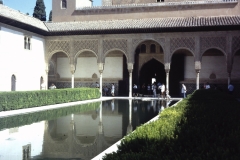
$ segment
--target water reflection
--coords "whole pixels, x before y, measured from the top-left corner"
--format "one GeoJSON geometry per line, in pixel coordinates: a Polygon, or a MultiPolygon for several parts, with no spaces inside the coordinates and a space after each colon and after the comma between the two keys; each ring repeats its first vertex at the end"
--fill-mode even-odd
{"type": "MultiPolygon", "coordinates": [[[[63,158],[68,159],[72,158],[79,159],[84,159],[86,160],[91,159],[106,149],[129,133],[130,133],[138,126],[145,123],[157,115],[165,108],[168,107],[169,103],[163,100],[162,101],[154,100],[147,101],[135,100],[113,100],[109,101],[105,101],[95,104],[96,106],[90,110],[78,111],[75,109],[70,113],[56,117],[51,120],[43,120],[39,117],[44,117],[45,114],[50,115],[56,112],[62,112],[58,110],[53,110],[45,112],[32,113],[39,118],[40,122],[34,120],[32,124],[27,120],[27,125],[21,124],[24,126],[16,126],[12,128],[2,129],[0,132],[0,158],[5,160],[10,159],[29,159],[30,156],[32,159],[63,158]]],[[[6,118],[0,119],[3,125],[5,121],[9,126],[15,126],[9,123],[18,123],[14,121],[14,117],[11,117],[12,121],[6,118]]],[[[32,114],[26,115],[18,116],[18,120],[28,119],[28,116],[32,117],[32,114]]],[[[71,110],[71,106],[70,108],[67,110],[71,110]]]]}

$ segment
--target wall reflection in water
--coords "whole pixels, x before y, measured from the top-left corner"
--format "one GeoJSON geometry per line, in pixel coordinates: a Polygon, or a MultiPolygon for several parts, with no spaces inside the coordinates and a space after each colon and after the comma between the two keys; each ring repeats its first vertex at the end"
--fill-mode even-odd
{"type": "MultiPolygon", "coordinates": [[[[145,123],[157,115],[171,103],[164,100],[160,101],[156,100],[145,101],[137,100],[113,100],[109,101],[102,101],[95,111],[94,110],[78,113],[73,113],[66,116],[56,118],[52,120],[48,120],[30,124],[30,125],[17,126],[13,128],[4,129],[0,131],[0,159],[24,159],[30,155],[31,159],[62,158],[68,159],[72,158],[79,159],[91,159],[109,147],[122,138],[127,134],[131,132],[138,126],[145,123]],[[26,146],[30,146],[27,149],[31,151],[26,152],[26,146]]],[[[55,112],[53,110],[48,112],[55,112]]]]}

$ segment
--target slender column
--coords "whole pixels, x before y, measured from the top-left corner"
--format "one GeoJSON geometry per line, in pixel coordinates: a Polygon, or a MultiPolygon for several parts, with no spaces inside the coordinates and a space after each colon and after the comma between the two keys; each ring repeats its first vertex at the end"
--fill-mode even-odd
{"type": "Polygon", "coordinates": [[[201,63],[200,61],[195,61],[195,65],[196,77],[196,90],[200,89],[199,88],[199,84],[200,86],[199,81],[200,77],[201,63]]]}
{"type": "Polygon", "coordinates": [[[100,95],[102,98],[102,72],[100,72],[100,81],[99,86],[101,87],[99,87],[101,95],[100,95]]]}
{"type": "Polygon", "coordinates": [[[132,96],[132,75],[133,67],[133,63],[128,63],[129,79],[129,98],[133,97],[132,96]]]}
{"type": "Polygon", "coordinates": [[[228,86],[231,82],[231,73],[228,73],[228,86]]]}
{"type": "Polygon", "coordinates": [[[98,63],[98,67],[100,75],[100,79],[99,82],[100,80],[99,84],[100,96],[101,98],[102,96],[102,89],[103,89],[102,85],[103,87],[102,82],[102,75],[104,68],[104,63],[98,63]]]}
{"type": "Polygon", "coordinates": [[[196,78],[196,88],[198,91],[199,87],[199,76],[200,70],[196,70],[196,75],[197,73],[196,78]]]}
{"type": "Polygon", "coordinates": [[[168,96],[169,94],[169,70],[166,70],[166,98],[170,96],[168,96]]]}
{"type": "Polygon", "coordinates": [[[72,80],[71,78],[72,85],[71,85],[73,89],[74,87],[74,74],[72,74],[72,80]]]}
{"type": "Polygon", "coordinates": [[[75,64],[70,64],[70,70],[72,75],[71,80],[71,85],[73,89],[74,87],[74,78],[75,68],[75,64]]]}

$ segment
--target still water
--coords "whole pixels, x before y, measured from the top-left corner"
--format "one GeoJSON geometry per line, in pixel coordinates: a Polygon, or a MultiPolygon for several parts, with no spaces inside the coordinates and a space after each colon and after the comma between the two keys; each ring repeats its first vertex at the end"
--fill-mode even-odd
{"type": "Polygon", "coordinates": [[[175,103],[174,101],[170,103],[163,100],[152,100],[148,101],[134,100],[113,100],[109,101],[105,101],[51,110],[3,118],[0,119],[0,160],[7,160],[52,159],[67,159],[90,160],[134,130],[140,125],[145,123],[157,115],[165,108],[175,103]]]}

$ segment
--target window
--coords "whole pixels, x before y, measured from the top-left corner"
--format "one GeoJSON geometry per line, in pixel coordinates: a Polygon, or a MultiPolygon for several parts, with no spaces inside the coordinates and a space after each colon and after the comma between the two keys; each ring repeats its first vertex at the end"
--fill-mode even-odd
{"type": "Polygon", "coordinates": [[[61,6],[62,9],[66,9],[67,7],[67,1],[66,0],[62,0],[61,5],[61,6]]]}
{"type": "Polygon", "coordinates": [[[164,2],[164,0],[157,0],[157,2],[164,2]]]}
{"type": "Polygon", "coordinates": [[[155,44],[151,44],[150,49],[151,54],[152,53],[156,53],[156,48],[155,44]]]}
{"type": "Polygon", "coordinates": [[[147,45],[143,44],[141,46],[141,53],[146,53],[146,46],[147,45]]]}
{"type": "Polygon", "coordinates": [[[30,50],[31,48],[31,38],[26,36],[24,38],[24,49],[30,50]]]}

